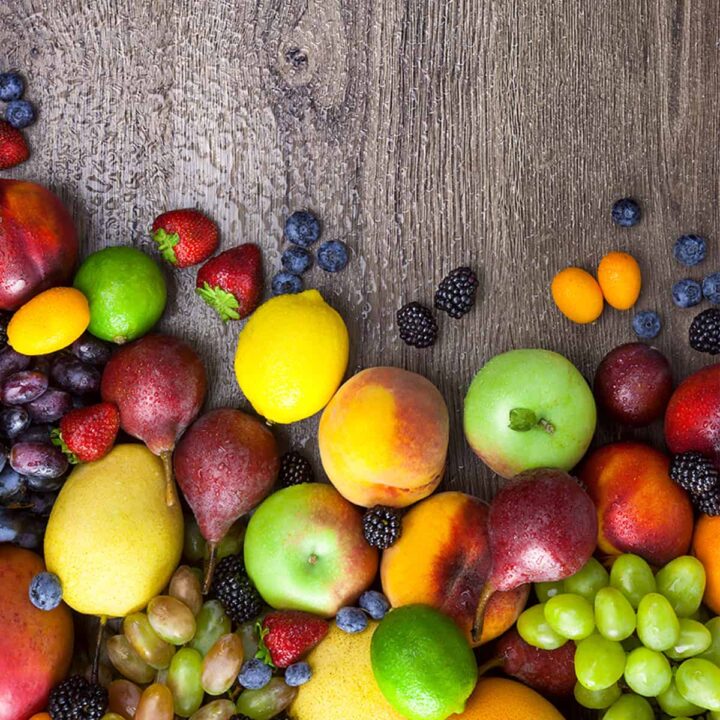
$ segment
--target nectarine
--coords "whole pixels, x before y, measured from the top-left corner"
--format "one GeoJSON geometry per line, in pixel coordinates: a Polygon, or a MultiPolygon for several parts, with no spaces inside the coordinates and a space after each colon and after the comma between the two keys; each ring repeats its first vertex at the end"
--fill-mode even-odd
{"type": "Polygon", "coordinates": [[[701,515],[696,524],[692,544],[692,552],[703,564],[706,574],[706,586],[703,600],[706,606],[716,614],[720,614],[720,555],[717,550],[720,545],[720,516],[713,516],[701,515]]]}

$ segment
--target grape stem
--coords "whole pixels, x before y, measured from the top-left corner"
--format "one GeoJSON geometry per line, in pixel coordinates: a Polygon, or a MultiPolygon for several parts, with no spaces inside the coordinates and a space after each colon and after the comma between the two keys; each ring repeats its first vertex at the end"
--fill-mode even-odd
{"type": "Polygon", "coordinates": [[[96,685],[98,680],[99,663],[102,646],[104,635],[104,630],[107,618],[104,616],[100,616],[96,640],[96,644],[92,664],[90,682],[96,685]]]}
{"type": "Polygon", "coordinates": [[[178,501],[174,480],[174,476],[172,464],[172,450],[165,450],[160,453],[160,457],[162,461],[164,470],[166,486],[166,505],[169,507],[174,507],[178,501]]]}
{"type": "Polygon", "coordinates": [[[471,633],[473,642],[478,642],[482,635],[485,611],[488,603],[495,590],[495,589],[491,584],[486,582],[482,588],[477,607],[471,633]]]}
{"type": "Polygon", "coordinates": [[[203,581],[202,592],[205,596],[209,592],[212,582],[215,569],[217,562],[217,542],[208,542],[209,555],[205,563],[204,577],[203,581]]]}

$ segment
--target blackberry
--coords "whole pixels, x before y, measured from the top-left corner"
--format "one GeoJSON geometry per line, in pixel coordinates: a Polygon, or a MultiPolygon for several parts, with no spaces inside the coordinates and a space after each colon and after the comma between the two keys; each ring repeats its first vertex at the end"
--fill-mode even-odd
{"type": "Polygon", "coordinates": [[[699,511],[710,516],[716,516],[720,515],[720,489],[714,487],[714,489],[698,498],[695,501],[695,505],[699,511]]]}
{"type": "Polygon", "coordinates": [[[694,497],[702,497],[718,487],[718,473],[710,459],[697,452],[686,452],[673,456],[670,468],[670,476],[672,480],[694,497]]]}
{"type": "Polygon", "coordinates": [[[455,269],[442,280],[437,289],[434,298],[434,307],[438,310],[445,312],[453,318],[458,319],[468,313],[474,305],[476,292],[479,282],[471,268],[464,266],[455,269]]]}
{"type": "Polygon", "coordinates": [[[108,704],[108,695],[106,690],[98,684],[92,684],[80,675],[75,675],[57,685],[50,694],[48,705],[48,712],[53,720],[99,720],[104,714],[108,704]]]}
{"type": "Polygon", "coordinates": [[[720,353],[720,309],[716,308],[710,308],[699,313],[693,320],[690,326],[689,333],[689,343],[692,348],[698,351],[708,353],[714,355],[720,353]]]}
{"type": "Polygon", "coordinates": [[[383,550],[392,546],[400,537],[402,529],[401,518],[401,512],[394,508],[377,505],[365,511],[362,520],[364,536],[369,545],[383,550]]]}
{"type": "Polygon", "coordinates": [[[301,484],[315,482],[314,474],[311,463],[302,455],[294,451],[286,452],[281,458],[278,477],[278,481],[281,487],[287,487],[301,484]]]}
{"type": "Polygon", "coordinates": [[[238,624],[257,618],[262,613],[263,605],[261,597],[246,573],[243,560],[241,555],[231,555],[220,560],[215,570],[211,590],[215,597],[220,601],[229,617],[238,624]]]}
{"type": "Polygon", "coordinates": [[[424,348],[433,345],[437,339],[438,327],[432,312],[426,307],[417,302],[412,302],[405,305],[398,311],[396,316],[401,339],[407,344],[419,348],[424,348]]]}

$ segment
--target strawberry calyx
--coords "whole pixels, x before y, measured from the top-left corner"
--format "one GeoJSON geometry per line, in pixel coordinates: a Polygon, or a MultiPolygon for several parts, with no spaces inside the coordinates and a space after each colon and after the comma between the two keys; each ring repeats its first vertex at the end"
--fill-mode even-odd
{"type": "Polygon", "coordinates": [[[50,437],[52,444],[60,448],[63,453],[64,453],[71,464],[79,464],[79,459],[75,453],[70,450],[63,437],[60,428],[54,428],[51,432],[50,437]]]}
{"type": "Polygon", "coordinates": [[[174,248],[180,241],[179,233],[169,233],[161,227],[152,233],[153,240],[157,243],[159,251],[163,258],[175,266],[178,261],[174,248]]]}
{"type": "Polygon", "coordinates": [[[268,628],[264,628],[261,623],[257,622],[256,625],[256,631],[258,642],[258,649],[255,655],[255,658],[260,660],[274,669],[276,668],[270,651],[264,642],[264,638],[268,635],[270,631],[268,628]]]}
{"type": "Polygon", "coordinates": [[[217,286],[213,287],[206,281],[201,288],[196,288],[196,293],[212,308],[217,312],[221,319],[225,322],[231,319],[236,320],[240,318],[239,310],[239,303],[236,297],[231,293],[217,286]]]}

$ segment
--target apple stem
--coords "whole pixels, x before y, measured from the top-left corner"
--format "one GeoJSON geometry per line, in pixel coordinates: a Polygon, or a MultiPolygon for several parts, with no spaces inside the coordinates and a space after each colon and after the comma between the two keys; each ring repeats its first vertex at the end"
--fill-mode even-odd
{"type": "Polygon", "coordinates": [[[166,483],[166,504],[168,507],[172,507],[176,505],[178,501],[175,487],[172,463],[172,450],[165,450],[160,453],[160,457],[162,461],[163,465],[166,483]]]}
{"type": "Polygon", "coordinates": [[[552,435],[555,431],[555,427],[550,421],[538,416],[533,410],[526,408],[512,408],[509,414],[509,428],[515,431],[522,432],[526,432],[538,427],[547,433],[552,435]]]}
{"type": "Polygon", "coordinates": [[[503,659],[499,657],[496,657],[489,660],[483,664],[478,667],[478,676],[482,676],[486,673],[496,668],[502,667],[503,663],[503,659]]]}
{"type": "Polygon", "coordinates": [[[209,592],[212,582],[217,560],[217,542],[208,542],[209,555],[206,561],[203,581],[202,592],[205,596],[209,592]]]}
{"type": "Polygon", "coordinates": [[[485,611],[488,603],[495,590],[495,588],[487,581],[483,586],[480,595],[471,634],[473,642],[478,642],[482,635],[485,611]]]}
{"type": "Polygon", "coordinates": [[[99,617],[99,622],[96,640],[96,644],[92,664],[90,682],[97,685],[99,668],[99,663],[104,633],[104,629],[107,618],[104,616],[99,617]]]}

